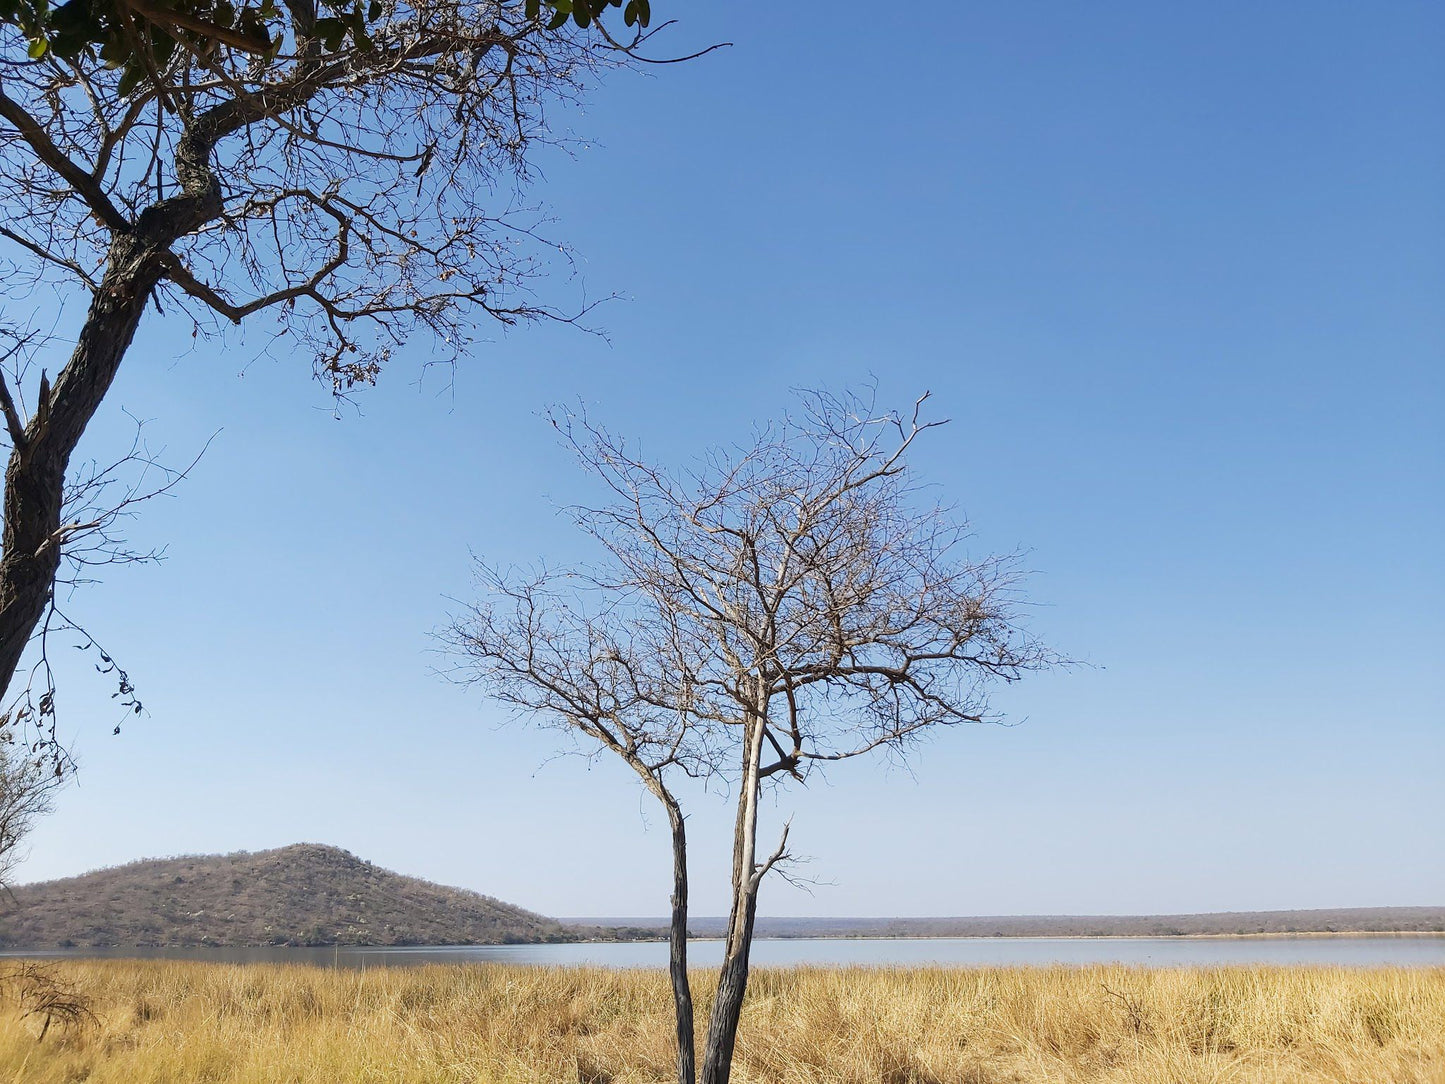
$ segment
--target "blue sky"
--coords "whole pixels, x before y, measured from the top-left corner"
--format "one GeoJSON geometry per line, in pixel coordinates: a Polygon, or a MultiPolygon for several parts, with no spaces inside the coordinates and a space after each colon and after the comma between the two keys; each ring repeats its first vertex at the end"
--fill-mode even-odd
{"type": "MultiPolygon", "coordinates": [[[[726,39],[735,46],[696,62],[610,77],[557,125],[580,140],[573,157],[544,152],[536,192],[578,254],[580,276],[543,287],[554,301],[622,294],[596,316],[608,340],[558,326],[498,333],[447,381],[419,340],[339,420],[302,359],[264,356],[259,332],[195,346],[182,324],[149,317],[87,447],[102,458],[125,437],[124,406],[181,462],[221,431],[179,496],[148,508],[133,536],[169,548],[163,565],[118,569],[68,602],[130,671],[150,712],[113,737],[109,689],[77,669],[61,704],[83,771],[35,836],[22,877],[44,879],[143,856],[329,842],[397,870],[478,889],[554,915],[661,914],[669,891],[665,825],[614,765],[549,758],[558,740],[441,681],[431,632],[469,591],[469,547],[499,562],[576,558],[580,545],[554,507],[590,492],[536,412],[573,399],[673,463],[785,409],[791,387],[878,382],[883,400],[904,403],[928,388],[951,424],[918,451],[917,468],[969,514],[980,550],[1028,548],[1037,632],[1088,666],[1029,680],[996,699],[1016,726],[949,730],[901,768],[854,762],[771,807],[821,883],[811,897],[778,882],[761,903],[769,914],[1115,913],[1433,903],[1445,900],[1445,711],[1442,530],[1445,526],[1445,295],[1444,14],[1437,5],[940,5],[883,23],[878,5],[680,4],[677,50],[726,39]]],[[[727,808],[719,797],[694,796],[695,910],[725,910],[727,808]]]]}

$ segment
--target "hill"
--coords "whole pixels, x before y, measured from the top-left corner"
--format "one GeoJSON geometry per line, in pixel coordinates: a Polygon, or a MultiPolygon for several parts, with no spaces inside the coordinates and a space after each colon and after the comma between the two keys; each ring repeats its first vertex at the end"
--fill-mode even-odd
{"type": "Polygon", "coordinates": [[[396,945],[509,943],[570,940],[576,936],[554,921],[486,896],[389,872],[333,846],[301,844],[268,851],[144,860],[71,878],[16,887],[13,901],[0,901],[0,946],[32,949],[62,947],[325,945],[396,945]]]}

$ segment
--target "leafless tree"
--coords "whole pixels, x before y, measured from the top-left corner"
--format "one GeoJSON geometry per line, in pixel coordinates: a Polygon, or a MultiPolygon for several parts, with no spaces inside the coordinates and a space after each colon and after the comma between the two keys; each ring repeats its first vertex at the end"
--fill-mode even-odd
{"type": "MultiPolygon", "coordinates": [[[[597,567],[521,577],[483,568],[491,593],[450,630],[465,673],[511,705],[579,732],[602,749],[621,755],[668,808],[674,826],[674,865],[686,887],[681,811],[655,777],[669,770],[728,777],[736,800],[729,925],[702,1065],[703,1084],[726,1084],[748,975],[750,946],[760,884],[788,856],[786,827],[773,851],[758,850],[759,800],[764,787],[803,781],[819,767],[879,750],[901,750],[934,727],[988,720],[987,689],[1057,660],[1021,627],[1017,556],[970,558],[965,551],[967,527],[912,480],[907,457],[918,440],[943,422],[923,420],[926,395],[907,414],[880,412],[867,397],[805,392],[800,412],[764,429],[744,447],[714,450],[685,473],[663,470],[587,419],[554,414],[554,423],[587,469],[607,486],[607,502],[573,510],[576,523],[601,544],[605,556],[597,567]]],[[[679,1008],[679,1080],[691,1084],[691,1031],[683,949],[686,892],[673,898],[673,980],[679,1008]]]]}
{"type": "Polygon", "coordinates": [[[37,819],[49,811],[52,793],[58,781],[44,760],[17,752],[14,745],[0,744],[0,891],[9,890],[11,874],[23,857],[20,847],[37,819]]]}
{"type": "Polygon", "coordinates": [[[29,384],[0,372],[0,418],[9,446],[0,555],[0,695],[10,689],[24,654],[46,615],[64,555],[99,531],[64,519],[73,453],[111,384],[148,306],[188,319],[196,336],[214,336],[229,324],[267,319],[281,349],[310,357],[317,375],[338,394],[374,379],[397,344],[424,332],[444,362],[466,350],[482,324],[568,316],[538,302],[528,285],[558,248],[537,234],[539,219],[521,203],[531,144],[547,138],[546,109],[579,95],[584,77],[605,66],[630,63],[643,34],[619,43],[600,29],[550,25],[554,11],[522,0],[376,0],[363,23],[319,13],[313,0],[269,0],[261,12],[273,29],[263,48],[247,35],[135,29],[142,79],[86,49],[72,59],[30,48],[14,26],[0,26],[0,288],[9,299],[79,295],[85,314],[66,336],[70,356],[54,375],[30,371],[29,384]]]}
{"type": "Polygon", "coordinates": [[[580,733],[601,749],[619,756],[667,811],[673,858],[673,883],[669,965],[676,1009],[679,1081],[691,1082],[695,1076],[693,1010],[687,968],[688,875],[685,818],[669,780],[675,772],[696,778],[710,773],[714,759],[696,709],[705,692],[688,682],[700,645],[688,642],[691,628],[641,604],[643,599],[598,597],[599,613],[588,612],[588,591],[562,572],[510,577],[482,565],[478,576],[493,598],[451,629],[450,643],[476,667],[459,671],[462,680],[481,682],[494,695],[523,714],[580,733]]]}

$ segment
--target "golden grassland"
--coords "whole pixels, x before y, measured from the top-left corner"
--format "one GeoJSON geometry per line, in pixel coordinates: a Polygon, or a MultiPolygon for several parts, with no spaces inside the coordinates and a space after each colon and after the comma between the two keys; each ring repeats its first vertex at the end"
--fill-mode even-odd
{"type": "MultiPolygon", "coordinates": [[[[1153,970],[1108,966],[1036,969],[764,969],[753,973],[732,1079],[739,1082],[911,1084],[1037,1082],[1135,1084],[1445,1083],[1445,969],[1238,968],[1153,970]]],[[[672,1066],[670,993],[663,972],[480,965],[334,971],[306,967],[167,962],[97,961],[56,963],[53,974],[89,997],[96,1020],[80,1028],[55,1025],[39,1043],[37,1017],[22,1017],[12,1001],[0,1009],[0,1082],[225,1082],[416,1082],[617,1084],[668,1081],[672,1066]]],[[[704,994],[714,976],[699,971],[695,988],[704,994]]]]}

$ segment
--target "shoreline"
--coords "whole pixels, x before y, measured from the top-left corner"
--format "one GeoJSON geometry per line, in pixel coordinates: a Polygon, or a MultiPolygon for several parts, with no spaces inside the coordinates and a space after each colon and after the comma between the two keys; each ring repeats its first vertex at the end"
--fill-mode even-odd
{"type": "MultiPolygon", "coordinates": [[[[931,941],[1004,942],[1143,942],[1152,941],[1177,942],[1251,940],[1258,941],[1381,939],[1445,939],[1445,931],[1309,931],[1305,932],[1267,932],[1188,934],[1111,934],[1105,935],[1045,934],[1035,935],[1013,934],[982,935],[972,934],[904,934],[888,935],[872,934],[760,935],[752,937],[754,942],[900,942],[931,941]]],[[[668,944],[666,935],[652,938],[590,939],[559,943],[572,944],[668,944]]],[[[688,943],[723,943],[725,938],[718,935],[689,935],[688,943]]],[[[382,948],[387,947],[428,948],[464,947],[469,946],[341,946],[359,948],[382,948]]]]}
{"type": "MultiPolygon", "coordinates": [[[[753,941],[911,941],[915,940],[1020,941],[1107,941],[1160,940],[1171,941],[1235,939],[1388,938],[1445,938],[1445,930],[1429,931],[1301,931],[1177,934],[830,934],[755,935],[753,941]]],[[[666,942],[669,938],[662,936],[656,938],[598,939],[572,943],[649,943],[666,942]]],[[[725,937],[709,934],[689,936],[689,942],[725,941],[725,937]]]]}
{"type": "MultiPolygon", "coordinates": [[[[1012,942],[1136,942],[1267,941],[1379,939],[1445,939],[1445,931],[1304,931],[1194,934],[1043,935],[1005,935],[859,934],[754,936],[753,942],[972,942],[989,943],[1012,942]]],[[[667,944],[667,936],[623,938],[584,938],[572,941],[361,944],[332,943],[300,945],[198,943],[170,943],[21,947],[0,945],[0,959],[39,956],[58,958],[86,958],[88,953],[120,953],[130,951],[182,951],[203,950],[226,951],[278,950],[413,951],[512,948],[522,949],[553,945],[594,945],[667,944]]],[[[726,939],[715,935],[689,936],[689,944],[721,943],[726,939]]]]}

